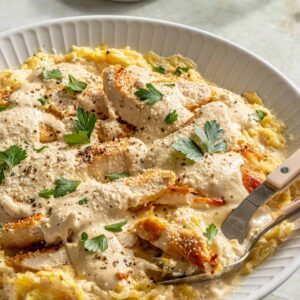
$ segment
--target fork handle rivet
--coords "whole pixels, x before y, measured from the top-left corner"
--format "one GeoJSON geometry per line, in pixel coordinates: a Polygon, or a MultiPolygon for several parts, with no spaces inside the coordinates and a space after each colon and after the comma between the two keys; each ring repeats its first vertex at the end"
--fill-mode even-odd
{"type": "Polygon", "coordinates": [[[282,167],[280,170],[281,173],[285,174],[289,172],[289,168],[287,167],[282,167]]]}

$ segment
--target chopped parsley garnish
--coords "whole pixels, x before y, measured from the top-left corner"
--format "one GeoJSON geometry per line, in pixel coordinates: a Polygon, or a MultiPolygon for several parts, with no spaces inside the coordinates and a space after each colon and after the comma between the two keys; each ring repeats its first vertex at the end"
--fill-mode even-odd
{"type": "Polygon", "coordinates": [[[43,105],[47,104],[47,99],[46,99],[43,97],[40,98],[36,100],[38,101],[42,104],[40,105],[43,105]]]}
{"type": "Polygon", "coordinates": [[[211,223],[213,224],[211,224],[207,227],[205,232],[202,234],[207,238],[208,244],[210,244],[217,234],[218,232],[218,230],[215,224],[211,223]]]}
{"type": "Polygon", "coordinates": [[[92,252],[96,252],[100,249],[103,253],[108,247],[108,242],[106,236],[102,234],[98,236],[91,239],[89,239],[88,235],[86,232],[82,232],[81,237],[81,241],[83,244],[85,250],[92,252]]]}
{"type": "Polygon", "coordinates": [[[4,172],[4,167],[0,165],[0,184],[4,181],[5,177],[4,172]]]}
{"type": "Polygon", "coordinates": [[[55,189],[44,189],[39,192],[39,196],[43,198],[48,199],[53,195],[54,195],[55,189]]]}
{"type": "Polygon", "coordinates": [[[68,91],[73,92],[81,92],[87,87],[87,83],[80,81],[76,79],[70,74],[69,73],[68,79],[69,77],[69,81],[66,87],[68,91]]]}
{"type": "Polygon", "coordinates": [[[88,138],[90,138],[95,126],[96,121],[96,117],[95,113],[92,113],[89,117],[89,113],[83,109],[82,108],[78,108],[77,113],[77,119],[75,122],[75,126],[77,131],[83,131],[87,132],[88,138]]]}
{"type": "Polygon", "coordinates": [[[90,141],[90,139],[89,139],[86,131],[80,131],[75,133],[69,134],[64,136],[64,141],[69,144],[71,145],[78,144],[88,144],[90,141]]]}
{"type": "Polygon", "coordinates": [[[88,203],[88,199],[84,198],[78,201],[79,206],[80,205],[84,205],[88,203]]]}
{"type": "Polygon", "coordinates": [[[140,100],[149,105],[152,105],[162,100],[162,98],[163,94],[154,87],[151,83],[147,83],[146,85],[146,89],[142,88],[138,89],[135,93],[135,94],[140,100]]]}
{"type": "Polygon", "coordinates": [[[162,65],[158,65],[160,66],[152,66],[152,70],[155,72],[162,74],[166,74],[166,67],[162,65]]]}
{"type": "Polygon", "coordinates": [[[128,221],[126,220],[118,223],[107,225],[104,227],[107,231],[116,232],[120,232],[122,231],[122,227],[126,225],[128,221]]]}
{"type": "Polygon", "coordinates": [[[198,127],[195,128],[195,134],[193,139],[201,149],[203,153],[206,152],[210,153],[210,154],[214,153],[223,152],[227,150],[227,143],[223,140],[221,138],[224,134],[224,130],[220,128],[220,124],[215,120],[211,120],[213,121],[208,121],[206,122],[204,127],[204,131],[198,127]]]}
{"type": "Polygon", "coordinates": [[[204,130],[200,129],[199,127],[195,127],[195,134],[192,139],[190,138],[183,138],[179,139],[176,143],[171,146],[182,154],[187,158],[193,161],[196,161],[204,155],[202,154],[207,152],[211,154],[214,153],[222,152],[227,150],[227,143],[220,138],[224,135],[224,130],[220,129],[220,125],[217,121],[213,120],[205,122],[204,130]]]}
{"type": "Polygon", "coordinates": [[[256,111],[253,115],[253,119],[257,122],[258,122],[264,119],[267,114],[267,113],[261,110],[256,110],[256,111]]]}
{"type": "Polygon", "coordinates": [[[175,87],[175,84],[173,83],[166,83],[168,84],[164,84],[164,86],[171,87],[175,87]]]}
{"type": "Polygon", "coordinates": [[[55,180],[55,188],[53,189],[46,189],[42,190],[39,194],[39,196],[47,199],[51,197],[53,194],[54,198],[55,198],[64,196],[69,193],[75,192],[77,188],[80,183],[80,181],[78,181],[68,180],[62,177],[58,178],[60,179],[55,180]]]}
{"type": "Polygon", "coordinates": [[[6,165],[11,170],[14,166],[18,164],[27,157],[27,155],[26,151],[21,148],[17,145],[13,145],[4,151],[1,151],[0,154],[0,165],[6,165]]]}
{"type": "Polygon", "coordinates": [[[117,179],[129,177],[129,174],[126,172],[122,172],[118,173],[114,173],[108,174],[105,176],[106,179],[115,180],[117,179]]]}
{"type": "Polygon", "coordinates": [[[76,132],[71,134],[67,135],[64,136],[64,140],[69,144],[86,144],[90,142],[90,138],[95,126],[96,121],[96,117],[95,113],[90,113],[90,117],[88,112],[81,108],[78,108],[77,113],[77,119],[75,123],[76,132]]]}
{"type": "Polygon", "coordinates": [[[5,176],[4,171],[7,169],[11,170],[13,167],[17,165],[23,160],[27,157],[27,155],[26,151],[21,148],[17,145],[13,145],[4,151],[0,151],[0,184],[2,183],[5,178],[5,176]]]}
{"type": "Polygon", "coordinates": [[[0,106],[0,112],[10,109],[14,108],[15,107],[17,106],[15,105],[12,105],[8,106],[0,106]]]}
{"type": "Polygon", "coordinates": [[[175,75],[180,76],[184,71],[184,73],[188,73],[189,72],[189,68],[188,67],[184,67],[178,66],[175,71],[174,74],[175,75]]]}
{"type": "Polygon", "coordinates": [[[59,69],[47,70],[46,68],[42,68],[42,75],[45,80],[55,79],[56,80],[60,80],[64,77],[63,76],[60,70],[59,69]]]}
{"type": "Polygon", "coordinates": [[[193,161],[196,161],[203,156],[203,154],[201,150],[195,142],[190,138],[182,138],[178,140],[172,146],[173,148],[182,154],[187,158],[193,161]]]}
{"type": "Polygon", "coordinates": [[[176,111],[177,110],[174,110],[165,117],[164,122],[166,124],[172,124],[178,119],[178,115],[176,111]]]}
{"type": "Polygon", "coordinates": [[[44,149],[48,148],[48,146],[42,146],[41,148],[37,148],[33,147],[33,150],[38,153],[42,152],[44,149]]]}

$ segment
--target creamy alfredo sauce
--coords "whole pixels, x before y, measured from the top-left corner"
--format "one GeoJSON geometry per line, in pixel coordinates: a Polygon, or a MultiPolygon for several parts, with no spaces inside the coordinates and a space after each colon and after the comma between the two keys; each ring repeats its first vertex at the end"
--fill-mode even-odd
{"type": "MultiPolygon", "coordinates": [[[[137,205],[153,193],[153,186],[130,188],[123,179],[109,183],[96,181],[89,171],[89,165],[77,154],[87,146],[69,146],[63,141],[63,136],[72,132],[76,116],[76,108],[81,107],[88,111],[94,111],[102,118],[117,115],[111,110],[113,106],[109,101],[103,90],[103,82],[96,69],[90,65],[83,66],[78,64],[64,63],[53,65],[46,62],[44,66],[48,69],[58,68],[63,75],[62,81],[40,79],[41,68],[31,71],[23,71],[24,78],[21,88],[10,95],[9,102],[17,107],[0,112],[0,150],[4,150],[12,145],[17,144],[27,150],[27,158],[14,168],[1,186],[0,209],[0,218],[3,223],[35,214],[40,213],[44,216],[42,230],[47,243],[53,243],[61,240],[66,247],[71,261],[79,277],[86,277],[105,290],[114,289],[119,282],[127,283],[116,276],[116,273],[134,275],[143,274],[146,270],[155,266],[141,259],[135,257],[131,248],[138,239],[131,229],[139,214],[127,209],[137,205]],[[62,177],[81,182],[76,191],[63,197],[46,199],[39,197],[40,190],[52,188],[55,180],[62,177]],[[85,251],[80,240],[80,234],[84,231],[91,237],[105,234],[108,240],[108,249],[104,252],[89,253],[85,251]],[[75,94],[67,94],[64,89],[69,74],[88,84],[83,92],[75,94]],[[57,140],[46,144],[40,143],[41,123],[51,127],[56,134],[57,140]],[[103,226],[127,219],[129,223],[123,228],[123,232],[116,234],[105,230],[103,226]],[[42,97],[46,97],[48,103],[45,107],[37,100],[42,97]],[[88,199],[88,204],[78,205],[79,199],[88,199]],[[45,149],[39,153],[33,150],[46,145],[45,149]],[[62,116],[58,117],[52,110],[60,112],[62,116]]],[[[242,156],[235,151],[241,141],[247,141],[241,131],[257,126],[252,117],[253,111],[241,97],[224,90],[213,88],[222,95],[223,100],[209,103],[199,108],[193,113],[186,108],[186,104],[194,101],[197,93],[203,95],[203,87],[199,88],[196,83],[191,83],[192,95],[185,82],[179,80],[174,89],[158,84],[164,96],[163,101],[150,107],[145,106],[141,108],[141,115],[125,115],[124,120],[135,126],[144,128],[144,133],[136,135],[142,139],[133,144],[130,155],[124,155],[126,169],[133,176],[152,168],[158,168],[174,171],[177,176],[177,184],[190,187],[205,195],[224,199],[226,203],[223,207],[191,206],[185,202],[181,203],[172,217],[173,221],[179,224],[183,222],[189,223],[191,217],[197,217],[200,223],[199,231],[204,232],[208,224],[213,223],[219,228],[225,217],[248,194],[242,183],[241,167],[245,162],[242,156]],[[207,155],[193,164],[188,164],[177,157],[172,145],[178,138],[191,136],[195,126],[203,127],[207,120],[217,120],[225,132],[224,139],[228,143],[229,152],[211,155],[207,155]],[[167,111],[170,105],[179,111],[180,126],[162,134],[155,118],[147,123],[148,116],[159,115],[161,110],[167,111]],[[193,123],[182,127],[193,116],[193,123]]],[[[224,265],[233,261],[243,252],[243,247],[235,241],[227,241],[220,232],[211,244],[214,251],[219,254],[219,262],[224,265]]],[[[147,82],[153,80],[149,72],[140,77],[136,69],[132,68],[131,72],[139,79],[139,86],[144,87],[147,82]]],[[[176,197],[161,196],[161,203],[169,204],[176,203],[176,197]]],[[[260,226],[271,218],[264,216],[256,221],[255,226],[260,226]]],[[[91,144],[98,144],[95,130],[91,139],[91,144]]]]}

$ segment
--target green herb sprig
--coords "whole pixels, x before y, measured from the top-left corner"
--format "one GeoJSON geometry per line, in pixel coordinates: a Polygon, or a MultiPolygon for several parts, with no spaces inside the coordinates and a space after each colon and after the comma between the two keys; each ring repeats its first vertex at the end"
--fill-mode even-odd
{"type": "Polygon", "coordinates": [[[151,83],[147,83],[146,86],[146,90],[145,88],[141,88],[137,90],[134,94],[142,101],[144,101],[145,104],[152,105],[162,100],[163,94],[154,87],[151,83]]]}
{"type": "Polygon", "coordinates": [[[126,172],[122,172],[118,173],[113,173],[105,175],[105,179],[113,180],[117,180],[117,179],[129,177],[129,174],[126,172]]]}
{"type": "Polygon", "coordinates": [[[85,250],[91,252],[97,252],[98,250],[102,250],[100,251],[103,252],[108,248],[108,242],[106,236],[102,234],[98,236],[91,239],[89,239],[88,235],[86,232],[82,232],[81,237],[81,241],[83,244],[85,250]]]}
{"type": "Polygon", "coordinates": [[[4,171],[7,169],[12,170],[13,167],[17,165],[23,160],[27,157],[27,151],[23,149],[17,145],[14,145],[5,150],[0,152],[0,184],[4,181],[5,177],[4,171]]]}
{"type": "Polygon", "coordinates": [[[155,72],[162,74],[166,74],[166,67],[162,65],[158,65],[160,66],[152,66],[152,70],[155,72]]]}
{"type": "Polygon", "coordinates": [[[69,74],[68,78],[69,80],[67,85],[66,88],[69,92],[81,92],[86,89],[87,85],[87,83],[77,80],[75,77],[70,74],[69,74]]]}
{"type": "Polygon", "coordinates": [[[40,190],[39,196],[46,199],[50,198],[52,195],[55,198],[61,197],[73,192],[76,191],[77,188],[80,183],[80,181],[78,181],[68,180],[62,177],[58,178],[60,179],[55,180],[55,188],[51,189],[45,189],[41,191],[40,190]]]}
{"type": "Polygon", "coordinates": [[[54,79],[57,80],[62,80],[63,76],[60,70],[58,69],[48,70],[44,67],[43,69],[42,67],[42,75],[43,79],[48,80],[54,79]]]}
{"type": "Polygon", "coordinates": [[[203,153],[208,153],[212,154],[214,153],[225,152],[227,149],[227,142],[221,139],[224,134],[224,130],[220,128],[220,124],[217,121],[213,120],[205,122],[204,130],[200,129],[199,127],[195,127],[195,135],[191,138],[182,138],[176,141],[172,146],[172,147],[190,160],[196,161],[203,156],[203,153]]]}
{"type": "Polygon", "coordinates": [[[77,119],[75,122],[75,127],[76,131],[74,133],[66,135],[64,137],[65,142],[72,145],[75,144],[86,144],[90,142],[90,138],[94,129],[96,121],[96,117],[95,113],[91,113],[90,116],[88,112],[81,108],[78,108],[77,113],[77,119]]]}
{"type": "Polygon", "coordinates": [[[120,232],[122,231],[122,227],[126,225],[128,221],[126,219],[125,221],[121,221],[121,222],[108,225],[104,225],[106,226],[104,227],[107,231],[114,232],[120,232]]]}
{"type": "Polygon", "coordinates": [[[178,66],[174,72],[174,75],[179,76],[183,73],[187,73],[189,72],[189,68],[187,67],[178,66]]]}
{"type": "Polygon", "coordinates": [[[175,110],[173,111],[166,116],[164,120],[164,123],[169,125],[175,123],[173,122],[177,121],[178,117],[177,111],[175,110]]]}
{"type": "Polygon", "coordinates": [[[208,244],[211,244],[212,240],[215,238],[218,233],[218,230],[215,224],[211,223],[213,224],[208,225],[208,227],[207,227],[205,232],[202,234],[207,238],[208,244]]]}
{"type": "Polygon", "coordinates": [[[267,113],[261,110],[256,110],[254,114],[253,115],[253,119],[257,122],[261,121],[266,117],[267,113]]]}

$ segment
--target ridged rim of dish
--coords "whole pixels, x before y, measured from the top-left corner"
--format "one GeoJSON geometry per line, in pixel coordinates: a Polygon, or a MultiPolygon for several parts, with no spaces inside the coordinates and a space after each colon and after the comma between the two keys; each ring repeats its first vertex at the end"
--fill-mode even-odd
{"type": "MultiPolygon", "coordinates": [[[[59,18],[37,22],[25,25],[0,33],[0,39],[5,38],[17,33],[21,33],[28,30],[44,26],[55,24],[61,24],[69,22],[98,20],[107,21],[115,20],[113,21],[137,21],[135,22],[163,25],[172,28],[181,29],[205,36],[216,40],[250,56],[272,72],[281,78],[287,86],[295,92],[300,100],[300,89],[285,75],[264,59],[244,47],[239,45],[236,43],[212,33],[194,27],[173,22],[150,18],[130,16],[104,15],[89,15],[87,16],[79,16],[59,18]]],[[[289,277],[295,273],[300,266],[300,255],[295,264],[291,265],[285,269],[280,271],[281,272],[262,287],[260,291],[257,291],[254,299],[261,299],[283,284],[289,277]]]]}

